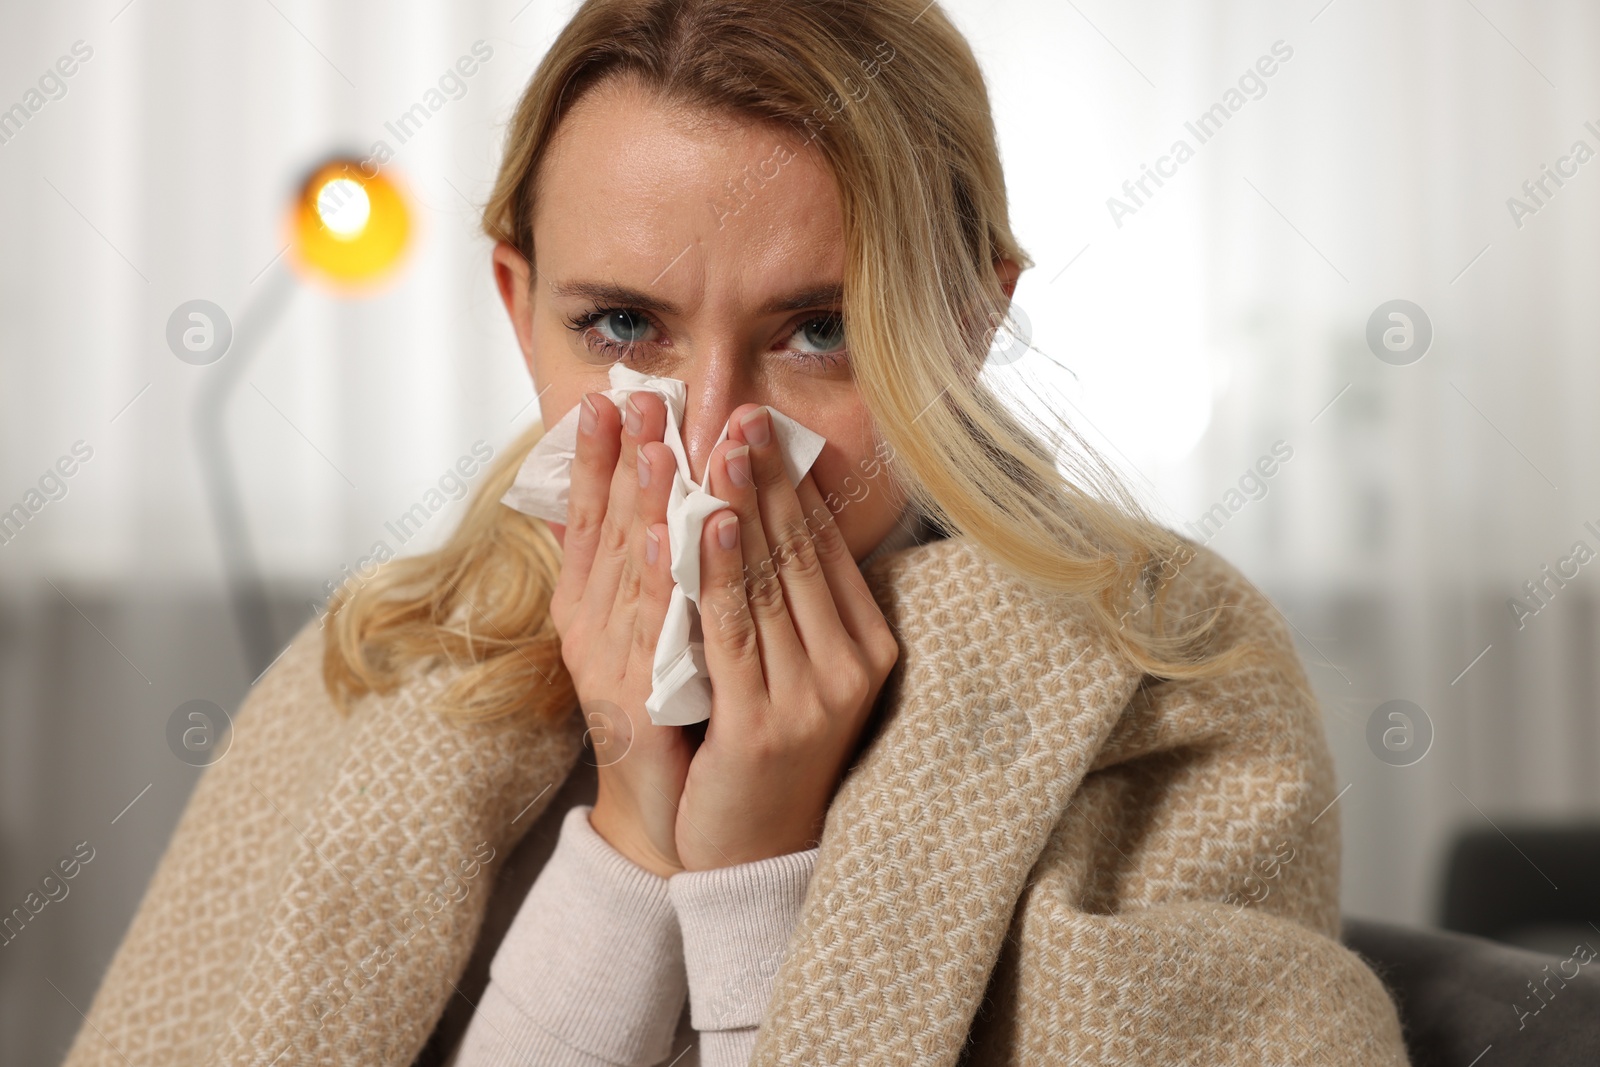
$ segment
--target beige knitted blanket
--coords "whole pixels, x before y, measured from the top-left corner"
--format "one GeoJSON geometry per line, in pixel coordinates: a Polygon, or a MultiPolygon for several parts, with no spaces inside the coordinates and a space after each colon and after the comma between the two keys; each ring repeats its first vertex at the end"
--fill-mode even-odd
{"type": "MultiPolygon", "coordinates": [[[[784,959],[754,1057],[757,1064],[1406,1064],[1397,1015],[1377,977],[1338,943],[1338,807],[1320,715],[1283,623],[1254,587],[1203,549],[1178,578],[1177,611],[1226,602],[1221,637],[1258,646],[1245,666],[1218,683],[1146,683],[1095,636],[1081,607],[1040,596],[958,538],[915,547],[875,561],[866,574],[903,646],[881,712],[831,807],[803,913],[784,959]]],[[[499,863],[538,816],[578,759],[582,729],[576,712],[552,727],[457,727],[428,709],[429,674],[387,698],[366,698],[344,719],[320,687],[321,634],[310,626],[251,693],[237,716],[232,750],[202,776],[67,1059],[68,1065],[410,1065],[436,1024],[469,957],[499,863]]]]}

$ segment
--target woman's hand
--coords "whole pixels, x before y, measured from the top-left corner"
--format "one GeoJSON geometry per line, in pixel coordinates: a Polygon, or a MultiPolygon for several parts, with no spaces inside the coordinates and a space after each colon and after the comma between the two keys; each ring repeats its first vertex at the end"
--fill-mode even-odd
{"type": "Polygon", "coordinates": [[[766,409],[746,405],[733,413],[727,438],[710,457],[707,489],[732,505],[707,518],[701,540],[701,619],[713,694],[711,718],[697,749],[683,727],[655,726],[645,710],[654,655],[672,587],[664,513],[676,463],[664,443],[665,407],[658,395],[644,391],[630,396],[627,419],[600,393],[586,398],[576,446],[562,569],[550,608],[587,722],[600,771],[591,824],[619,853],[659,875],[731,865],[804,849],[815,843],[843,768],[899,649],[812,477],[790,486],[766,409]]]}
{"type": "Polygon", "coordinates": [[[791,487],[766,408],[746,405],[732,413],[728,438],[711,454],[707,489],[732,505],[708,517],[701,536],[701,622],[714,699],[704,741],[694,753],[679,803],[675,837],[676,853],[685,870],[703,869],[753,861],[815,845],[840,776],[884,681],[898,657],[898,646],[810,473],[791,487]]]}
{"type": "Polygon", "coordinates": [[[625,418],[610,399],[596,392],[583,398],[569,497],[568,523],[560,534],[565,555],[551,603],[551,618],[562,639],[562,654],[586,717],[598,767],[598,789],[590,820],[597,832],[631,861],[665,878],[683,867],[676,851],[677,807],[693,749],[682,728],[654,726],[643,707],[652,687],[652,663],[672,587],[664,519],[676,461],[662,440],[667,419],[663,400],[652,392],[631,394],[625,418]]]}

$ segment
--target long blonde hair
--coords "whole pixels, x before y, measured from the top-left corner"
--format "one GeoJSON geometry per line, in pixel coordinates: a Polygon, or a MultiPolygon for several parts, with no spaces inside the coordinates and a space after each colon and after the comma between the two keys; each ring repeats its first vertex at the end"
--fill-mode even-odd
{"type": "MultiPolygon", "coordinates": [[[[1005,186],[984,80],[968,44],[939,8],[919,0],[587,0],[559,34],[524,91],[509,125],[498,180],[482,214],[482,229],[534,262],[532,227],[540,164],[565,109],[603,79],[628,76],[667,99],[792,130],[822,152],[838,182],[846,246],[843,316],[858,389],[892,455],[890,472],[932,524],[969,539],[998,562],[1042,589],[1085,599],[1108,636],[1141,669],[1160,678],[1200,677],[1221,666],[1205,640],[1216,613],[1177,619],[1162,611],[1164,579],[1193,550],[1150,518],[1064,420],[1044,421],[1004,403],[979,377],[996,324],[1007,322],[1009,301],[995,270],[1000,260],[1033,266],[1010,231],[1005,186]]],[[[449,542],[433,553],[390,562],[357,592],[341,591],[331,603],[324,680],[339,706],[368,691],[389,691],[419,660],[448,660],[466,667],[441,699],[447,711],[474,718],[568,713],[575,699],[548,611],[561,553],[547,526],[498,503],[541,431],[536,425],[502,453],[449,542]]]]}

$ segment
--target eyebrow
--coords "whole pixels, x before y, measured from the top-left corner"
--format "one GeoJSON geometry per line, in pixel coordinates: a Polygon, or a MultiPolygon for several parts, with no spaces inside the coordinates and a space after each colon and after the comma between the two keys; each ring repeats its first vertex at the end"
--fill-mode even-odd
{"type": "MultiPolygon", "coordinates": [[[[679,316],[683,311],[678,305],[632,288],[611,283],[586,281],[550,282],[550,292],[557,297],[583,297],[601,305],[641,309],[667,316],[679,316]]],[[[827,283],[803,288],[772,299],[761,307],[760,313],[767,314],[802,310],[822,306],[837,306],[843,303],[843,284],[827,283]]]]}

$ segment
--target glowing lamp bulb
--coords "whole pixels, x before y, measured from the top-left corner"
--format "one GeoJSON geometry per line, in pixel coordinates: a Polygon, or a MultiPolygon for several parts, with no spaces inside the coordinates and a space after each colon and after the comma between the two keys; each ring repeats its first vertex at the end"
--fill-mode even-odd
{"type": "Polygon", "coordinates": [[[302,276],[339,291],[369,290],[397,265],[408,246],[413,220],[397,181],[387,173],[370,169],[358,159],[337,158],[318,166],[303,183],[288,218],[288,241],[294,252],[292,259],[302,276]]]}
{"type": "Polygon", "coordinates": [[[322,222],[339,240],[355,240],[366,227],[371,214],[371,201],[361,185],[347,178],[338,178],[325,183],[317,193],[317,213],[322,222]]]}

